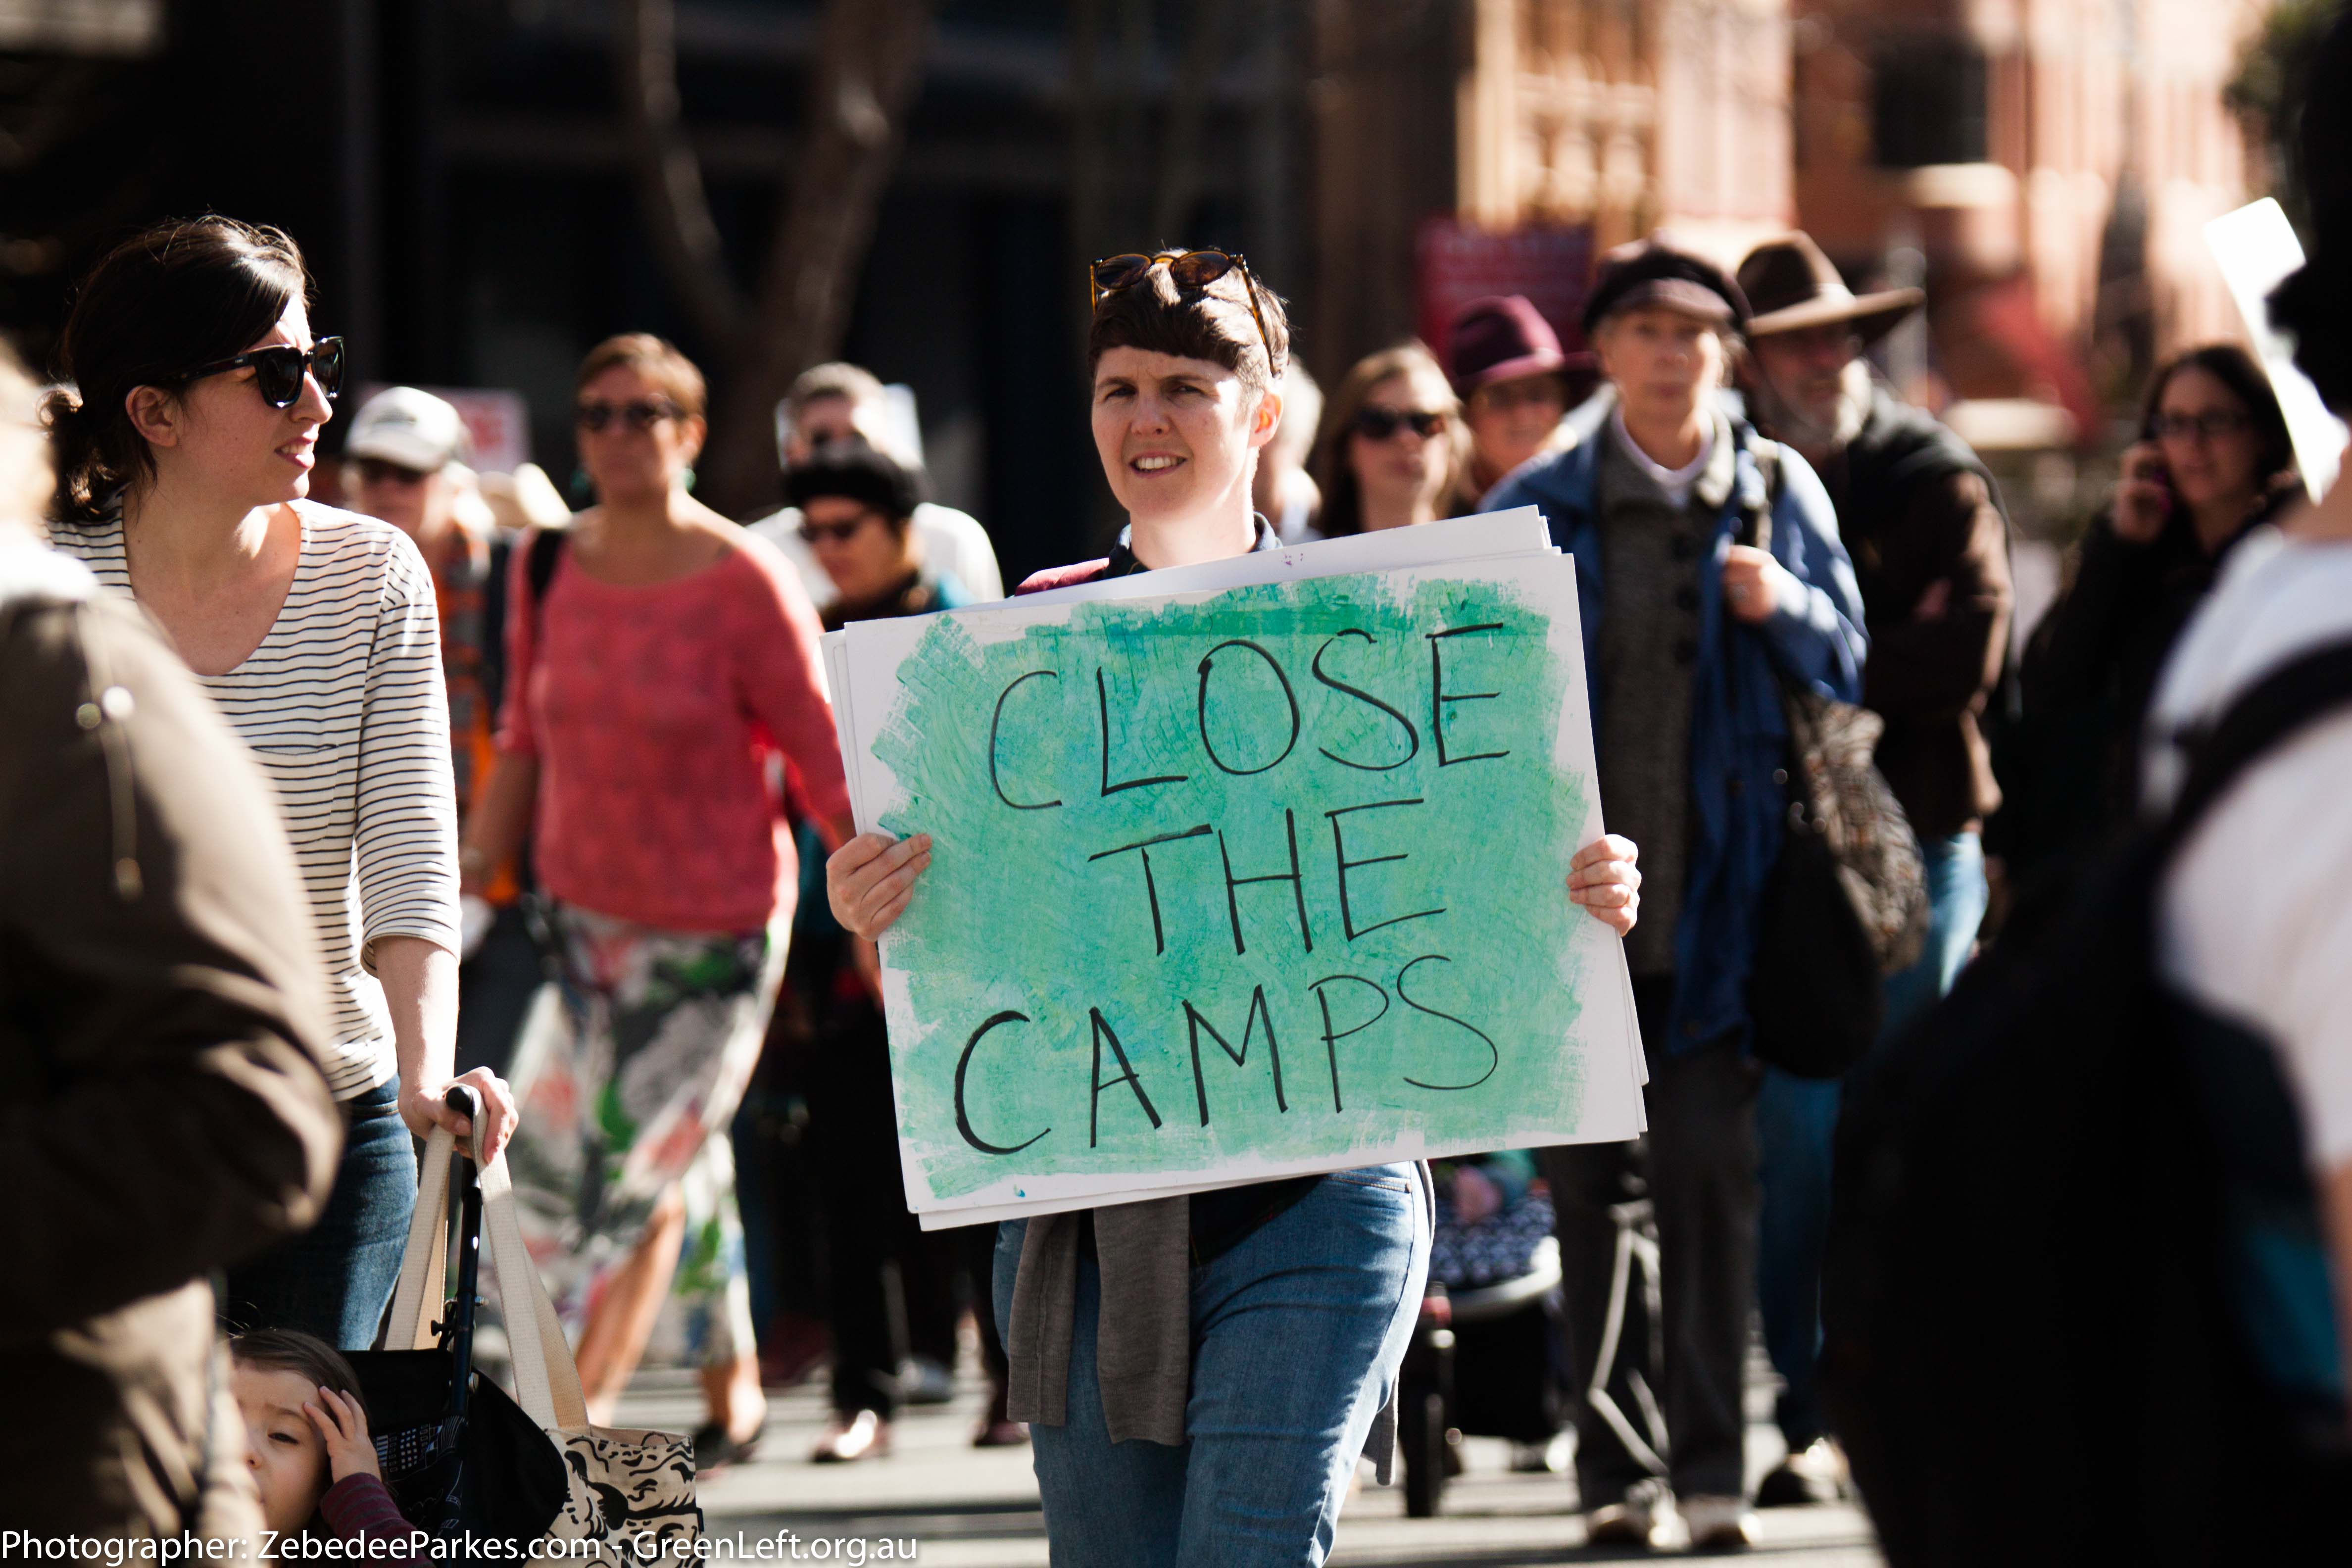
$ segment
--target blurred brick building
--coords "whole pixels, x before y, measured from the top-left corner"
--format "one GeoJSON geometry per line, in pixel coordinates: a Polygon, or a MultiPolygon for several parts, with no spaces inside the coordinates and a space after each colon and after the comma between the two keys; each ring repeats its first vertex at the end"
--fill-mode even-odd
{"type": "Polygon", "coordinates": [[[1937,309],[1937,363],[1955,395],[2056,396],[2081,414],[2084,402],[2128,396],[2155,356],[2189,342],[2242,333],[2221,279],[2201,242],[2203,222],[2250,199],[2248,147],[2221,97],[2243,42],[2268,8],[2263,0],[1792,0],[1795,197],[1800,218],[1850,273],[1882,272],[1891,252],[1922,252],[1937,309]]]}
{"type": "Polygon", "coordinates": [[[2104,405],[2128,399],[2155,356],[2178,345],[2241,331],[2200,235],[2203,221],[2249,199],[2248,151],[2221,93],[2265,0],[1463,0],[1455,117],[1456,207],[1465,219],[1498,230],[1536,223],[1589,223],[1601,246],[1665,226],[1730,261],[1759,236],[1798,223],[1815,236],[1853,280],[1925,281],[1934,302],[1931,331],[1893,344],[1896,374],[1938,401],[1960,397],[2005,405],[2020,445],[2046,445],[2064,430],[2093,437],[2104,405]],[[2035,420],[2029,404],[2069,412],[2035,420]]]}
{"type": "Polygon", "coordinates": [[[1790,92],[1791,31],[1787,0],[1471,0],[1475,47],[1460,85],[1458,147],[1460,203],[1464,215],[1497,227],[1531,217],[1590,222],[1604,247],[1663,226],[1735,259],[1756,239],[1783,230],[1795,217],[1790,92]]]}

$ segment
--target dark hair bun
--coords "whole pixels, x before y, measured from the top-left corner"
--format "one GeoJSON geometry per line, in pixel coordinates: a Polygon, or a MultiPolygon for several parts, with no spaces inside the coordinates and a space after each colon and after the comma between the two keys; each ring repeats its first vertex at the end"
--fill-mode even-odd
{"type": "Polygon", "coordinates": [[[57,446],[58,521],[89,521],[106,514],[131,482],[152,472],[152,454],[127,412],[127,397],[142,384],[178,391],[194,368],[241,353],[308,294],[309,281],[297,245],[281,231],[210,216],[154,225],[119,244],[83,279],[59,343],[57,369],[76,389],[48,397],[45,412],[57,446]]]}

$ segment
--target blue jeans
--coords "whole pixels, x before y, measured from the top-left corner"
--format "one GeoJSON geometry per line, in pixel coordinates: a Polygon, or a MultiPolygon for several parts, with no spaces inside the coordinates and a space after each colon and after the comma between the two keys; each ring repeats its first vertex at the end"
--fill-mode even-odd
{"type": "MultiPolygon", "coordinates": [[[[1391,1398],[1425,1284],[1431,1240],[1418,1167],[1399,1163],[1335,1173],[1224,1254],[1191,1271],[1192,1372],[1183,1446],[1108,1440],[1097,1373],[1097,1264],[1089,1252],[1080,1255],[1065,1426],[1032,1427],[1034,1458],[1055,1568],[1289,1568],[1325,1562],[1357,1462],[1376,1415],[1391,1398]]],[[[992,1290],[1000,1330],[1008,1321],[1026,1221],[1000,1226],[992,1290]]]]}
{"type": "Polygon", "coordinates": [[[345,1352],[371,1349],[397,1279],[418,1186],[417,1161],[411,1133],[395,1110],[400,1082],[395,1079],[345,1103],[345,1144],[327,1205],[312,1229],[228,1271],[223,1321],[231,1331],[261,1327],[299,1330],[345,1352]]]}
{"type": "MultiPolygon", "coordinates": [[[[1758,1275],[1759,1300],[1768,1353],[1786,1385],[1778,1403],[1777,1420],[1792,1453],[1823,1434],[1816,1376],[1821,1339],[1820,1278],[1829,1224],[1833,1141],[1842,1096],[1841,1080],[1801,1079],[1768,1067],[1758,1098],[1756,1119],[1762,1194],[1758,1275]]],[[[1917,962],[1885,982],[1885,1012],[1880,1044],[1906,1029],[1948,993],[1966,961],[1986,909],[1988,892],[1979,836],[1965,833],[1922,843],[1931,909],[1927,942],[1917,962]]]]}

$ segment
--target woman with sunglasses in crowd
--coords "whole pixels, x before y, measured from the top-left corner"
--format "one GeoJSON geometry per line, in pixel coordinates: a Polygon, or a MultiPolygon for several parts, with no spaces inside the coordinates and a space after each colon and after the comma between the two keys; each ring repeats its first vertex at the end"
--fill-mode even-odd
{"type": "MultiPolygon", "coordinates": [[[[1008,1222],[999,1229],[993,1302],[1011,1363],[1012,1417],[1031,1422],[1035,1468],[1055,1563],[1228,1568],[1323,1562],[1360,1457],[1380,1427],[1420,1304],[1431,1238],[1426,1171],[1404,1163],[1008,1222]]],[[[1108,557],[1037,574],[1022,586],[1029,592],[1276,549],[1276,531],[1251,508],[1254,464],[1278,427],[1288,333],[1281,302],[1225,252],[1120,257],[1095,264],[1090,333],[1092,435],[1109,485],[1131,520],[1108,557]]],[[[868,834],[846,843],[828,862],[829,903],[844,927],[870,941],[898,918],[934,849],[929,837],[868,834]]],[[[1632,929],[1639,879],[1628,841],[1604,837],[1574,858],[1567,895],[1618,931],[1632,929]]],[[[941,844],[943,854],[985,854],[984,845],[941,844]]]]}
{"type": "MultiPolygon", "coordinates": [[[[308,890],[333,1009],[325,1070],[347,1121],[344,1145],[326,1210],[309,1234],[229,1271],[225,1315],[238,1326],[299,1329],[347,1350],[369,1347],[396,1278],[417,1183],[411,1135],[467,1122],[442,1103],[452,1077],[459,935],[454,802],[433,582],[415,546],[393,526],[307,500],[320,429],[330,420],[343,369],[340,339],[313,340],[308,316],[310,280],[295,244],[279,231],[213,217],[152,227],[110,252],[84,282],[61,341],[59,370],[78,389],[52,394],[46,409],[59,474],[56,542],[153,616],[268,774],[308,890]]],[[[492,1152],[504,1144],[516,1115],[505,1085],[484,1068],[463,1078],[485,1097],[492,1152]]]]}
{"type": "Polygon", "coordinates": [[[1419,342],[1407,342],[1368,356],[1355,363],[1325,405],[1309,467],[1324,498],[1318,526],[1323,536],[1332,537],[1426,522],[1454,513],[1450,504],[1469,460],[1470,442],[1455,395],[1433,355],[1419,342]]]}
{"type": "Polygon", "coordinates": [[[2263,369],[2242,347],[2222,342],[2184,351],[2158,370],[2147,395],[2137,443],[2126,451],[2113,502],[2089,526],[2078,546],[2069,587],[2032,632],[2021,665],[2021,721],[2000,749],[2000,785],[2008,801],[1993,833],[2013,882],[2022,886],[2131,820],[2143,720],[2158,675],[2179,635],[2246,533],[2302,494],[2286,424],[2263,369]]]}
{"type": "Polygon", "coordinates": [[[759,1054],[781,969],[797,889],[796,856],[771,781],[778,752],[829,843],[850,833],[845,781],[820,672],[819,620],[793,568],[772,547],[691,498],[687,481],[706,434],[704,378],[677,348],[649,334],[623,334],[590,351],[574,384],[578,452],[598,498],[567,530],[526,535],[509,574],[508,669],[496,767],[461,856],[468,892],[507,861],[528,828],[551,915],[568,1028],[526,1030],[514,1067],[528,1114],[510,1161],[526,1236],[572,1333],[592,1419],[606,1422],[640,1357],[675,1277],[712,1412],[696,1444],[704,1468],[746,1454],[764,1422],[727,1130],[759,1054]]]}

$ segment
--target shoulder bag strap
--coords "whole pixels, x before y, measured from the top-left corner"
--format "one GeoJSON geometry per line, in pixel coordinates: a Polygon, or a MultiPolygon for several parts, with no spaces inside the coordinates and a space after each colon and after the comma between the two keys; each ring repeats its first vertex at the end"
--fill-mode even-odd
{"type": "Polygon", "coordinates": [[[565,536],[562,531],[543,529],[534,533],[526,563],[530,603],[535,615],[544,600],[558,564],[565,536]]]}
{"type": "Polygon", "coordinates": [[[502,1152],[480,1170],[485,1247],[497,1279],[519,1404],[544,1430],[578,1431],[588,1427],[583,1390],[563,1326],[521,1237],[511,1184],[502,1152]]]}

